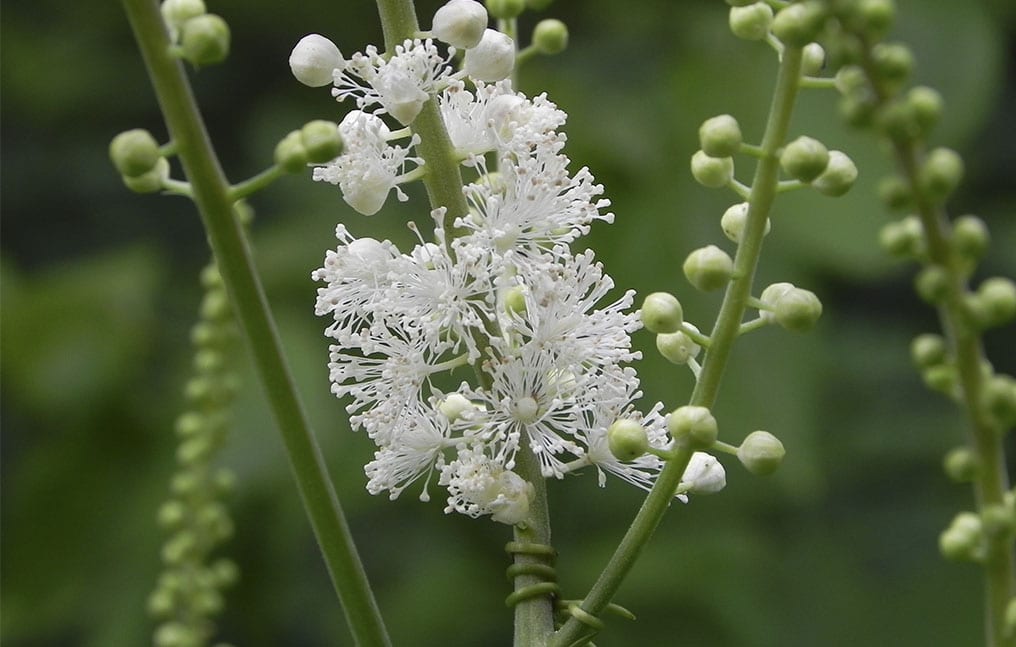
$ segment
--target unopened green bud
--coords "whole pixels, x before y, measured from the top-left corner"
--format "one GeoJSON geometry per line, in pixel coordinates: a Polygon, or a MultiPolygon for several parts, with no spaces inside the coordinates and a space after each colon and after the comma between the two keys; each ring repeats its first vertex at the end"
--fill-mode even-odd
{"type": "Polygon", "coordinates": [[[859,26],[872,41],[880,40],[888,30],[892,23],[895,15],[895,6],[893,0],[860,0],[857,5],[857,16],[861,22],[859,26]]]}
{"type": "MultiPolygon", "coordinates": [[[[689,360],[697,356],[701,347],[682,331],[677,332],[658,334],[656,338],[656,346],[661,355],[672,363],[680,365],[687,364],[689,360]]],[[[686,323],[684,325],[697,331],[696,327],[686,323]]]]}
{"type": "Polygon", "coordinates": [[[619,460],[625,462],[633,460],[645,454],[649,446],[648,437],[645,428],[639,422],[629,419],[619,419],[609,426],[607,433],[608,447],[613,456],[619,460]]]}
{"type": "Polygon", "coordinates": [[[148,599],[147,606],[149,614],[156,618],[167,618],[172,616],[174,605],[174,598],[172,592],[161,588],[152,592],[148,599]]]}
{"type": "Polygon", "coordinates": [[[742,135],[737,120],[730,115],[724,114],[706,120],[700,127],[698,133],[701,147],[705,154],[714,158],[730,157],[740,149],[742,142],[742,135]]]}
{"type": "Polygon", "coordinates": [[[673,333],[678,331],[683,321],[683,310],[679,301],[672,294],[661,292],[650,293],[644,300],[640,312],[640,317],[644,325],[650,332],[659,333],[673,333]]]}
{"type": "Polygon", "coordinates": [[[971,261],[975,261],[981,258],[989,245],[990,236],[984,221],[974,215],[963,215],[955,220],[951,240],[954,248],[961,257],[971,261]]]}
{"type": "Polygon", "coordinates": [[[705,291],[712,291],[725,287],[733,275],[733,261],[727,253],[714,245],[709,245],[690,252],[683,265],[683,271],[690,283],[700,290],[705,291]]]}
{"type": "Polygon", "coordinates": [[[785,147],[780,157],[780,165],[788,175],[803,182],[809,183],[816,179],[826,168],[829,162],[830,155],[826,147],[818,140],[805,136],[800,136],[785,147]]]}
{"type": "Polygon", "coordinates": [[[938,265],[928,265],[919,272],[915,279],[915,288],[917,293],[923,300],[932,305],[936,305],[942,302],[948,294],[950,283],[950,276],[946,269],[938,265]]]}
{"type": "Polygon", "coordinates": [[[950,525],[940,536],[939,545],[944,556],[949,559],[967,561],[977,561],[982,550],[983,530],[980,517],[973,512],[962,512],[955,517],[950,525]]]}
{"type": "Polygon", "coordinates": [[[951,397],[955,392],[957,381],[956,369],[951,364],[940,364],[938,365],[930,366],[921,373],[921,377],[928,388],[951,397]]]}
{"type": "MultiPolygon", "coordinates": [[[[734,242],[739,244],[742,240],[747,221],[749,206],[748,202],[741,202],[733,205],[726,210],[721,218],[721,227],[727,238],[734,242]]],[[[763,235],[767,235],[771,229],[771,221],[767,218],[763,235]]]]}
{"type": "Polygon", "coordinates": [[[224,358],[222,353],[217,350],[211,349],[202,349],[195,353],[193,362],[195,370],[201,373],[212,373],[220,370],[224,365],[224,358]]]}
{"type": "Polygon", "coordinates": [[[532,37],[532,43],[540,53],[551,55],[557,54],[565,50],[567,46],[569,35],[567,27],[564,23],[556,19],[546,19],[539,22],[534,29],[532,37]]]}
{"type": "Polygon", "coordinates": [[[155,166],[151,171],[136,177],[121,176],[126,187],[137,193],[153,193],[162,190],[165,185],[165,181],[169,176],[170,166],[168,161],[164,158],[159,158],[155,166]]]}
{"type": "Polygon", "coordinates": [[[1006,324],[1016,316],[1016,284],[1011,280],[1005,277],[993,277],[982,282],[975,294],[974,312],[978,324],[983,328],[997,327],[1006,324]]]}
{"type": "Polygon", "coordinates": [[[137,178],[153,171],[162,157],[156,140],[149,131],[142,129],[133,129],[119,133],[111,142],[109,150],[110,157],[114,165],[121,175],[131,178],[137,178]]]}
{"type": "Polygon", "coordinates": [[[198,591],[192,596],[191,603],[196,613],[206,616],[213,616],[218,614],[222,611],[224,604],[222,594],[213,588],[209,588],[198,591]]]}
{"type": "Polygon", "coordinates": [[[300,131],[301,142],[306,152],[307,160],[311,163],[324,163],[332,160],[340,155],[344,147],[344,143],[336,123],[324,120],[314,120],[304,125],[300,131]]]}
{"type": "Polygon", "coordinates": [[[239,578],[239,570],[236,564],[232,560],[225,558],[218,558],[210,567],[214,585],[220,588],[224,588],[235,584],[239,578]]]}
{"type": "Polygon", "coordinates": [[[733,160],[729,157],[717,158],[711,157],[700,149],[693,156],[691,160],[691,170],[695,180],[704,186],[711,188],[718,188],[726,186],[733,179],[734,167],[733,160]]]}
{"type": "Polygon", "coordinates": [[[165,502],[158,508],[157,519],[159,525],[164,528],[173,529],[180,526],[186,516],[186,509],[183,503],[174,499],[165,502]]]}
{"type": "Polygon", "coordinates": [[[181,29],[180,47],[184,59],[196,66],[200,67],[218,63],[224,60],[228,54],[230,42],[230,31],[226,21],[216,14],[203,14],[185,22],[181,29]]]}
{"type": "Polygon", "coordinates": [[[1009,506],[999,503],[994,504],[987,504],[981,510],[982,527],[986,536],[993,538],[1003,538],[1011,536],[1016,528],[1016,519],[1014,519],[1013,511],[1009,506]]]}
{"type": "Polygon", "coordinates": [[[162,558],[165,563],[172,565],[180,564],[195,549],[197,542],[195,535],[191,532],[187,530],[182,530],[174,534],[163,546],[161,553],[162,558]]]}
{"type": "Polygon", "coordinates": [[[913,68],[913,56],[909,49],[904,45],[892,43],[880,43],[872,49],[874,68],[879,79],[891,88],[897,88],[907,81],[913,68]]]}
{"type": "Polygon", "coordinates": [[[822,304],[816,295],[811,291],[795,287],[782,294],[774,305],[774,313],[775,319],[780,326],[792,332],[804,332],[812,329],[822,314],[822,304]]]}
{"type": "Polygon", "coordinates": [[[897,176],[889,176],[884,178],[879,182],[878,191],[879,198],[885,204],[887,208],[893,211],[900,211],[909,208],[913,202],[913,195],[907,183],[901,178],[897,176]]]}
{"type": "Polygon", "coordinates": [[[485,3],[489,12],[494,18],[501,19],[510,19],[515,18],[523,12],[526,6],[526,0],[486,0],[485,3]]]}
{"type": "Polygon", "coordinates": [[[881,230],[879,234],[879,243],[886,252],[897,258],[914,258],[920,255],[924,247],[924,240],[923,227],[919,219],[915,216],[909,216],[899,221],[887,223],[881,230]]]}
{"type": "Polygon", "coordinates": [[[932,88],[925,86],[920,86],[910,89],[905,100],[910,107],[915,122],[921,130],[921,135],[926,135],[939,121],[943,107],[943,102],[941,94],[932,88]]]}
{"type": "Polygon", "coordinates": [[[675,439],[682,440],[694,448],[707,448],[714,444],[718,435],[718,426],[714,417],[706,407],[688,405],[680,407],[670,414],[667,418],[668,430],[675,439]]]}
{"type": "Polygon", "coordinates": [[[199,479],[190,471],[177,473],[170,481],[170,490],[175,494],[182,497],[194,493],[201,485],[199,479]]]}
{"type": "Polygon", "coordinates": [[[1009,600],[1009,601],[1005,611],[1003,632],[1006,638],[1012,640],[1016,635],[1016,595],[1009,600]]]}
{"type": "Polygon", "coordinates": [[[937,148],[930,152],[919,170],[919,182],[922,190],[926,192],[929,198],[938,202],[943,202],[958,186],[963,176],[964,168],[962,159],[955,151],[945,148],[937,148]]]}
{"type": "Polygon", "coordinates": [[[802,48],[816,40],[825,20],[825,11],[821,3],[812,0],[792,4],[781,9],[775,16],[772,27],[773,32],[779,40],[788,46],[802,48]]]}
{"type": "Polygon", "coordinates": [[[213,450],[213,446],[208,438],[204,436],[198,436],[187,439],[180,444],[177,449],[177,459],[180,464],[187,466],[192,466],[207,459],[213,450]]]}
{"type": "Polygon", "coordinates": [[[206,13],[206,7],[203,0],[164,0],[159,8],[166,24],[173,30],[178,30],[182,27],[184,23],[191,19],[206,13]]]}
{"type": "Polygon", "coordinates": [[[1016,379],[1008,375],[1001,374],[993,376],[984,383],[981,398],[982,406],[1000,426],[1003,431],[1016,425],[1016,379]]]}
{"type": "Polygon", "coordinates": [[[868,89],[868,80],[863,68],[855,65],[845,65],[837,71],[834,81],[836,89],[843,95],[851,95],[868,89]]]}
{"type": "Polygon", "coordinates": [[[844,121],[850,126],[857,128],[867,128],[871,126],[877,111],[877,101],[870,92],[859,92],[842,97],[838,105],[839,112],[844,121]]]}
{"type": "Polygon", "coordinates": [[[755,2],[740,6],[735,6],[730,9],[728,21],[731,31],[736,37],[748,40],[762,40],[767,36],[774,20],[774,14],[772,9],[766,2],[755,2]]]}
{"type": "Polygon", "coordinates": [[[503,293],[503,306],[508,313],[519,315],[524,315],[527,311],[525,296],[525,289],[521,286],[514,286],[503,293]]]}
{"type": "Polygon", "coordinates": [[[967,483],[972,481],[976,478],[979,468],[979,464],[975,453],[967,447],[962,446],[954,448],[947,453],[943,460],[943,468],[946,475],[953,481],[957,483],[967,483]]]}
{"type": "Polygon", "coordinates": [[[213,485],[216,491],[220,495],[224,495],[232,493],[235,489],[236,483],[236,476],[234,472],[227,468],[220,468],[214,472],[212,479],[213,485]]]}
{"type": "Polygon", "coordinates": [[[912,340],[910,347],[911,357],[915,364],[920,368],[926,368],[944,363],[947,358],[947,348],[945,340],[941,335],[929,333],[919,335],[912,340]]]}
{"type": "Polygon", "coordinates": [[[155,647],[195,647],[201,643],[201,639],[195,635],[193,630],[180,622],[165,622],[157,628],[153,639],[155,647]]]}
{"type": "Polygon", "coordinates": [[[857,168],[851,159],[840,151],[834,150],[829,152],[829,161],[824,171],[812,182],[812,186],[820,192],[828,196],[837,197],[844,195],[853,185],[857,178],[858,174],[857,168]]]}
{"type": "Polygon", "coordinates": [[[747,470],[755,475],[764,476],[775,472],[782,462],[785,455],[785,449],[781,441],[769,432],[759,430],[753,432],[748,435],[737,450],[737,457],[747,470]]]}
{"type": "Polygon", "coordinates": [[[276,146],[274,153],[274,161],[284,171],[290,173],[296,173],[305,170],[309,161],[307,151],[304,146],[301,131],[294,130],[281,140],[276,146]]]}
{"type": "Polygon", "coordinates": [[[802,74],[809,76],[814,76],[821,72],[825,64],[826,56],[825,50],[820,44],[812,42],[807,45],[803,50],[802,67],[802,74]]]}
{"type": "Polygon", "coordinates": [[[879,112],[877,122],[884,134],[895,141],[906,142],[915,141],[923,135],[923,131],[918,123],[912,107],[905,99],[896,99],[891,102],[879,112]]]}
{"type": "Polygon", "coordinates": [[[176,433],[183,437],[189,437],[194,436],[202,432],[205,429],[204,418],[201,414],[194,412],[186,412],[177,418],[175,426],[176,433]]]}

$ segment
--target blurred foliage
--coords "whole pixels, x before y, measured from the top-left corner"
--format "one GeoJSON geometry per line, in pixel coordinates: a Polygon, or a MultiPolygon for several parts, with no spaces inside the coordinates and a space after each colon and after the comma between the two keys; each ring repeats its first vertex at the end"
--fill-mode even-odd
{"type": "MultiPolygon", "coordinates": [[[[176,198],[136,196],[124,189],[106,159],[107,142],[120,130],[141,126],[166,135],[119,4],[42,1],[5,4],[2,28],[3,209],[2,236],[3,645],[128,647],[151,642],[144,602],[159,569],[155,511],[174,467],[172,422],[181,405],[188,355],[187,331],[201,298],[197,276],[209,253],[191,205],[176,198]]],[[[777,432],[789,450],[784,470],[760,481],[729,461],[726,492],[672,509],[617,600],[637,613],[638,622],[611,621],[599,645],[679,643],[686,646],[971,645],[982,632],[979,570],[943,561],[937,554],[937,534],[971,497],[940,474],[940,456],[963,438],[958,414],[947,402],[924,390],[906,355],[910,337],[936,327],[934,316],[911,292],[910,269],[894,265],[875,247],[876,232],[887,217],[874,197],[876,181],[890,166],[877,144],[839,124],[832,93],[807,92],[792,126],[849,153],[861,167],[861,181],[845,199],[833,200],[802,193],[780,197],[759,280],[788,280],[821,294],[826,313],[816,333],[801,337],[766,329],[739,344],[717,409],[723,435],[733,443],[757,427],[777,432]]],[[[616,226],[598,226],[588,240],[621,287],[679,293],[691,322],[708,325],[719,302],[691,291],[679,271],[688,250],[722,238],[717,221],[732,197],[694,185],[687,170],[701,120],[726,111],[738,117],[748,138],[759,138],[776,64],[764,46],[730,37],[720,0],[557,1],[548,12],[571,27],[571,48],[524,70],[523,86],[546,92],[569,113],[569,155],[604,183],[618,217],[616,226]]],[[[441,514],[442,502],[391,501],[366,495],[362,467],[371,452],[367,438],[349,433],[342,405],[328,394],[324,323],[314,318],[311,270],[318,266],[340,220],[357,234],[410,241],[404,222],[422,211],[397,204],[367,222],[344,206],[335,188],[292,177],[255,199],[255,253],[293,365],[396,645],[508,645],[512,618],[503,606],[506,527],[441,514]]],[[[995,239],[983,273],[1016,275],[1016,192],[1011,181],[1016,152],[1016,24],[1012,5],[1002,0],[902,0],[896,35],[914,46],[918,81],[941,89],[948,109],[936,140],[963,152],[970,173],[954,209],[981,214],[995,239]]],[[[241,582],[228,596],[221,638],[242,646],[350,644],[256,378],[247,374],[231,443],[223,458],[239,475],[233,507],[238,534],[225,549],[241,566],[241,582]]],[[[372,3],[209,1],[233,28],[233,52],[226,64],[193,73],[194,84],[229,176],[236,181],[261,169],[280,136],[309,119],[341,116],[326,90],[311,90],[290,79],[286,62],[291,45],[308,31],[328,34],[347,54],[381,38],[372,3]]],[[[550,487],[561,578],[567,595],[578,598],[605,560],[640,502],[640,493],[614,481],[601,491],[588,474],[550,487]]],[[[646,398],[673,407],[686,401],[691,379],[654,356],[651,335],[639,334],[646,398]]],[[[999,370],[1016,373],[1012,326],[990,334],[986,343],[999,370]]],[[[422,17],[436,9],[437,0],[417,3],[422,17]]]]}

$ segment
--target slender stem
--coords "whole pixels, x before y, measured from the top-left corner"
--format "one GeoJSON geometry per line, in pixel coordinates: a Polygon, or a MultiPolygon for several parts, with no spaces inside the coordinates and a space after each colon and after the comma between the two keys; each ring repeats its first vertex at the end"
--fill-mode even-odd
{"type": "MultiPolygon", "coordinates": [[[[764,137],[761,146],[763,154],[757,167],[750,194],[746,228],[735,258],[734,276],[726,291],[696,385],[690,400],[691,405],[711,407],[716,400],[724,371],[745,311],[748,307],[755,270],[761,250],[768,215],[776,195],[779,169],[777,152],[786,139],[790,119],[798,90],[802,53],[800,48],[788,47],[784,49],[764,137]]],[[[681,446],[675,456],[660,473],[659,477],[612,557],[581,605],[582,609],[592,615],[599,614],[609,602],[648,541],[668,508],[693,452],[681,446]]],[[[577,618],[570,618],[556,634],[551,643],[554,647],[571,646],[590,633],[577,618]]]]}
{"type": "Polygon", "coordinates": [[[230,188],[212,147],[181,63],[169,55],[170,44],[155,0],[122,0],[139,45],[171,135],[188,178],[237,319],[241,323],[250,352],[281,433],[298,488],[353,635],[360,645],[382,646],[390,643],[316,440],[312,432],[281,349],[280,341],[243,232],[234,214],[230,188]]]}
{"type": "MultiPolygon", "coordinates": [[[[551,526],[547,501],[546,482],[541,472],[539,461],[530,448],[525,434],[523,434],[522,446],[517,454],[515,472],[534,486],[534,495],[530,505],[531,513],[529,523],[524,527],[516,525],[514,529],[514,538],[517,543],[551,546],[551,526]]],[[[544,647],[554,628],[553,607],[547,595],[519,601],[514,608],[514,647],[544,647]]],[[[546,564],[548,559],[544,556],[515,553],[514,565],[546,564]]],[[[514,591],[543,582],[539,576],[522,574],[514,578],[514,591]]]]}
{"type": "Polygon", "coordinates": [[[252,177],[233,186],[230,191],[230,197],[234,200],[238,200],[246,197],[258,191],[263,189],[287,173],[278,165],[274,165],[252,177]]]}

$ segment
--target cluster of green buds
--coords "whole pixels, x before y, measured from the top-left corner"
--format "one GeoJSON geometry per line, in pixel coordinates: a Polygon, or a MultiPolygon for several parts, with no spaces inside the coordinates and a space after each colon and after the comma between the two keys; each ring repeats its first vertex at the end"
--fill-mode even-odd
{"type": "Polygon", "coordinates": [[[161,5],[161,12],[172,42],[172,53],[195,66],[202,67],[222,62],[228,55],[230,43],[230,30],[224,19],[215,14],[207,13],[204,0],[164,0],[161,5]]]}
{"type": "Polygon", "coordinates": [[[152,193],[165,189],[171,168],[165,154],[165,148],[161,147],[149,131],[142,129],[132,129],[121,133],[114,137],[110,144],[109,153],[114,166],[120,174],[125,185],[131,190],[138,193],[152,193]]]}
{"type": "Polygon", "coordinates": [[[313,120],[298,130],[291,131],[277,145],[274,152],[274,161],[281,170],[287,173],[297,173],[306,171],[308,165],[325,163],[338,157],[344,149],[344,143],[337,124],[327,120],[313,120]]]}
{"type": "Polygon", "coordinates": [[[233,489],[235,477],[228,469],[215,466],[216,457],[226,437],[230,421],[229,407],[237,391],[237,378],[228,365],[237,334],[224,286],[215,265],[210,263],[203,271],[201,278],[205,291],[198,322],[192,329],[191,338],[195,350],[193,376],[184,388],[188,409],[177,418],[175,428],[179,441],[176,454],[177,469],[170,482],[170,498],[158,509],[158,523],[170,534],[162,549],[163,571],[148,601],[149,612],[160,621],[154,636],[155,647],[202,647],[208,644],[215,631],[213,619],[224,607],[222,590],[237,581],[237,566],[227,558],[211,559],[214,550],[233,535],[233,524],[221,498],[233,489]]]}

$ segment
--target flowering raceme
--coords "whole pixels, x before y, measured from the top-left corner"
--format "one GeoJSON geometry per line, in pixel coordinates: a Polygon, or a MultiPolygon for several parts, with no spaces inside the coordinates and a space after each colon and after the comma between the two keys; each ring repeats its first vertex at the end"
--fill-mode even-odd
{"type": "MultiPolygon", "coordinates": [[[[357,102],[339,127],[347,146],[340,157],[314,169],[314,179],[338,184],[345,200],[364,215],[378,212],[390,191],[425,172],[427,167],[413,152],[420,139],[410,128],[426,100],[436,100],[462,168],[475,179],[463,189],[470,212],[447,214],[444,207],[432,211],[433,242],[421,241],[406,253],[389,241],[354,237],[343,224],[336,229],[340,244],[311,276],[321,282],[315,312],[334,318],[325,334],[332,339],[329,367],[333,394],[352,399],[347,408],[353,428],[364,430],[379,448],[366,468],[369,491],[395,497],[422,478],[421,500],[428,500],[432,478],[448,490],[447,510],[515,525],[526,521],[533,487],[514,471],[518,451],[530,451],[537,457],[543,476],[559,478],[585,467],[597,470],[601,487],[608,472],[647,489],[664,463],[651,452],[623,462],[608,450],[607,429],[621,417],[644,425],[651,450],[665,450],[672,444],[659,404],[643,417],[633,406],[641,396],[636,372],[625,364],[640,358],[630,345],[630,333],[640,327],[630,290],[611,302],[607,296],[614,286],[591,251],[573,252],[571,246],[596,220],[613,221],[601,189],[586,167],[570,174],[561,128],[567,116],[543,95],[531,99],[513,89],[509,80],[488,82],[454,72],[432,40],[403,42],[387,60],[372,47],[335,66],[333,96],[357,102]],[[386,113],[407,127],[392,131],[381,118],[386,113]]],[[[474,60],[482,61],[484,49],[478,44],[474,60]]],[[[691,483],[678,491],[695,491],[691,483]]]]}

